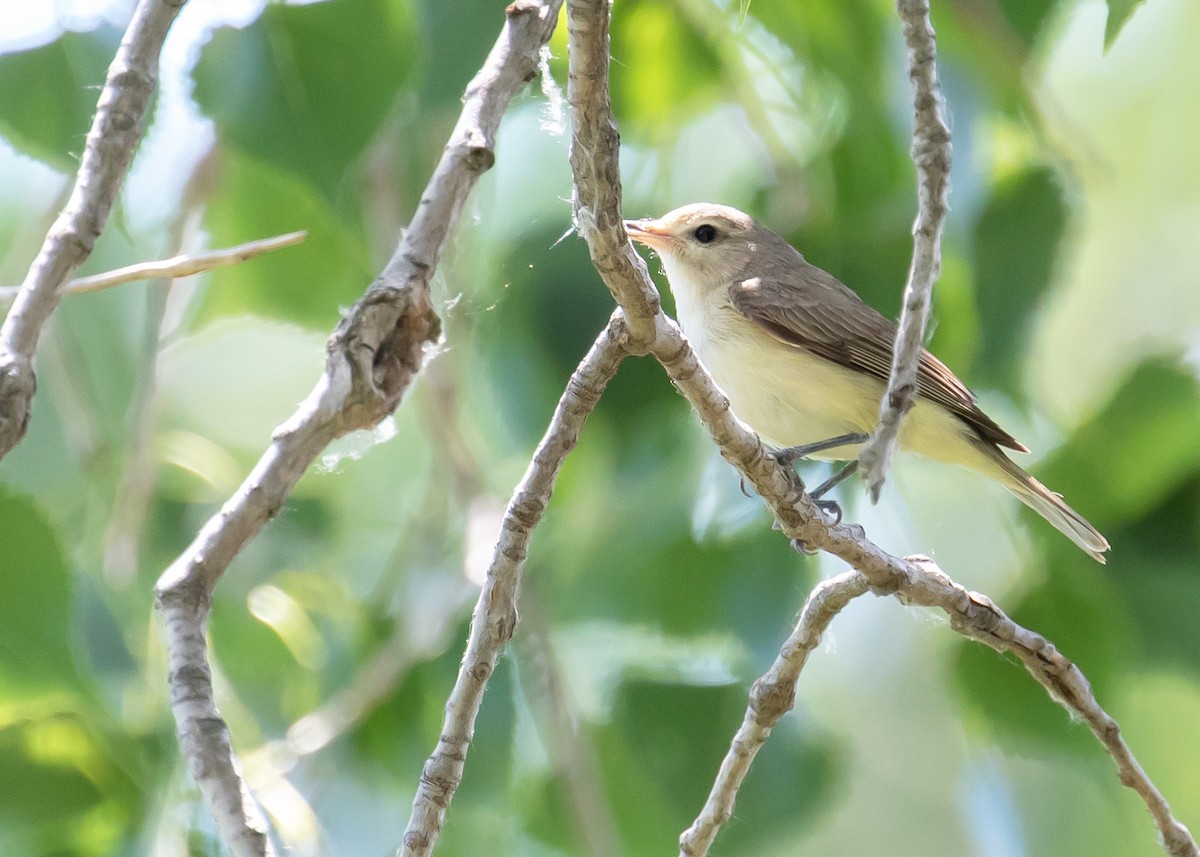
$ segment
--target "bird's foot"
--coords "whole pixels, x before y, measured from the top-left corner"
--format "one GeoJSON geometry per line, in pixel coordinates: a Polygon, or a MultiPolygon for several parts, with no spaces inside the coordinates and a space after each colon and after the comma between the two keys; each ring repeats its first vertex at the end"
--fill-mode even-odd
{"type": "Polygon", "coordinates": [[[827,518],[831,519],[828,525],[836,527],[841,523],[843,515],[842,509],[837,501],[833,500],[814,499],[814,504],[827,518]]]}

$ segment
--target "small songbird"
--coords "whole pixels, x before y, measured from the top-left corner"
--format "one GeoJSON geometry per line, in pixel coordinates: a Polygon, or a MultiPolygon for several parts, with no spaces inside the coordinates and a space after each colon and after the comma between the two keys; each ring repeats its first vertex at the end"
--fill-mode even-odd
{"type": "MultiPolygon", "coordinates": [[[[858,448],[876,426],[880,402],[890,371],[896,326],[830,274],[806,261],[788,242],[741,211],[721,205],[693,203],[658,218],[624,222],[631,239],[658,252],[675,298],[679,323],[706,368],[729,399],[733,412],[773,447],[831,460],[857,460],[858,448]]],[[[901,427],[899,449],[966,467],[998,481],[1100,563],[1110,544],[1088,521],[1009,458],[1000,448],[1029,452],[982,411],[971,391],[942,363],[924,348],[919,359],[918,398],[901,427]]]]}

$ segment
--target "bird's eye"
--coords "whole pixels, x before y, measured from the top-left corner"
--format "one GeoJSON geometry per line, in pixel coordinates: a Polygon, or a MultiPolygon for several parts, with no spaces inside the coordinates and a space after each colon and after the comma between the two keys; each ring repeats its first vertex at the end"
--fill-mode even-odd
{"type": "Polygon", "coordinates": [[[717,237],[717,232],[716,228],[709,224],[702,224],[695,229],[693,234],[696,240],[702,244],[711,244],[717,237]]]}

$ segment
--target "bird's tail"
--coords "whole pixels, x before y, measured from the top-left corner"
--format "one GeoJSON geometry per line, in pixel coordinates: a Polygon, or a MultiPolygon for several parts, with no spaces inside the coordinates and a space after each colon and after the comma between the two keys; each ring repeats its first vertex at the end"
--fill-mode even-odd
{"type": "Polygon", "coordinates": [[[996,475],[1001,483],[1020,500],[1035,511],[1098,562],[1105,563],[1104,553],[1110,546],[1106,538],[1093,527],[1085,518],[1064,502],[1060,495],[1050,490],[1009,458],[1005,453],[988,443],[980,443],[979,446],[999,471],[996,475]]]}

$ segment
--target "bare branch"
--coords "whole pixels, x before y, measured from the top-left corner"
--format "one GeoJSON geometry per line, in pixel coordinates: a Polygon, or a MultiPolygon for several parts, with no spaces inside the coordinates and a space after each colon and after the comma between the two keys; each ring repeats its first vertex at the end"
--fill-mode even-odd
{"type": "Polygon", "coordinates": [[[998,651],[1015,655],[1052,698],[1086,723],[1115,762],[1121,782],[1136,792],[1145,802],[1159,830],[1165,851],[1173,857],[1196,857],[1200,852],[1188,829],[1172,816],[1169,805],[1134,757],[1121,736],[1118,724],[1099,704],[1084,674],[1046,639],[1014,622],[985,596],[965,589],[946,575],[931,559],[919,555],[890,560],[903,566],[890,583],[873,582],[856,570],[818,584],[807,600],[795,628],[769,671],[754,684],[745,718],[723,762],[705,807],[680,840],[680,857],[704,857],[722,825],[731,818],[736,795],[756,753],[782,715],[793,706],[799,674],[833,617],[856,597],[871,589],[878,594],[892,593],[903,604],[939,608],[948,615],[953,629],[998,651]]]}
{"type": "MultiPolygon", "coordinates": [[[[653,320],[654,340],[632,343],[647,349],[661,363],[676,388],[692,405],[725,459],[733,464],[771,508],[785,536],[835,555],[855,569],[870,590],[880,594],[895,594],[905,603],[939,607],[949,614],[955,630],[1000,650],[1013,652],[1053,696],[1083,717],[1116,761],[1122,782],[1135,789],[1150,809],[1168,852],[1175,857],[1199,857],[1196,844],[1185,827],[1172,817],[1168,807],[1120,738],[1116,723],[1098,706],[1082,674],[1047,641],[1012,622],[985,597],[967,592],[923,557],[897,559],[867,540],[861,527],[827,523],[791,471],[766,454],[759,439],[732,415],[729,405],[673,322],[661,315],[653,320]]],[[[591,160],[571,159],[577,185],[589,187],[589,196],[609,206],[620,199],[615,147],[618,142],[608,98],[607,58],[598,46],[607,46],[608,3],[604,0],[569,0],[571,81],[584,81],[606,94],[588,110],[578,109],[578,95],[572,94],[575,136],[615,150],[591,153],[591,160]],[[602,174],[590,169],[592,162],[610,165],[602,174]],[[591,50],[579,43],[592,39],[591,50]]],[[[700,846],[714,820],[723,819],[750,758],[727,764],[710,800],[712,821],[698,820],[696,845],[690,845],[687,833],[681,841],[682,853],[703,854],[700,846]]],[[[942,164],[933,222],[918,221],[918,244],[932,249],[913,265],[927,268],[929,281],[936,270],[937,238],[945,208],[943,187],[948,159],[942,164]]],[[[653,288],[648,278],[636,289],[623,281],[631,272],[626,266],[597,266],[612,295],[640,306],[640,293],[653,288]]],[[[607,229],[580,230],[591,246],[593,260],[620,259],[625,238],[607,229]]],[[[919,54],[921,74],[933,75],[932,30],[928,30],[928,50],[919,54]]],[[[770,684],[757,688],[755,706],[776,707],[780,694],[765,693],[770,684]]],[[[938,144],[918,153],[920,162],[927,165],[946,154],[938,144]]],[[[816,602],[813,609],[827,624],[834,601],[816,602]]],[[[937,111],[937,103],[918,98],[918,111],[937,111]]],[[[849,589],[834,588],[846,601],[856,585],[844,584],[849,589]]],[[[749,745],[735,744],[732,754],[747,753],[749,745]]],[[[810,631],[818,625],[816,616],[808,621],[810,631]]],[[[806,641],[794,655],[802,658],[806,641]]],[[[645,279],[645,268],[632,269],[645,279]]],[[[787,668],[798,675],[799,666],[787,668]]]]}
{"type": "Polygon", "coordinates": [[[145,112],[157,83],[159,55],[168,31],[186,0],[140,0],[109,70],[69,201],[51,228],[0,331],[0,459],[22,440],[27,427],[36,384],[33,360],[42,329],[58,304],[61,286],[89,256],[106,222],[143,132],[145,112]]]}
{"type": "Polygon", "coordinates": [[[929,0],[896,0],[907,48],[907,62],[914,93],[914,127],[911,154],[918,173],[918,212],[914,225],[914,248],[895,345],[888,386],[880,405],[879,424],[859,455],[862,473],[873,502],[880,496],[903,419],[915,403],[918,394],[917,374],[930,308],[931,291],[941,267],[941,236],[946,215],[951,161],[951,135],[945,120],[936,64],[936,40],[930,17],[929,0]]]}
{"type": "Polygon", "coordinates": [[[573,207],[576,230],[587,242],[593,263],[618,304],[625,309],[628,326],[635,341],[647,344],[655,338],[655,326],[662,317],[659,295],[648,278],[645,263],[633,248],[624,229],[618,164],[619,138],[611,106],[608,82],[610,0],[568,0],[569,67],[568,99],[575,118],[569,156],[574,175],[573,207]]]}
{"type": "Polygon", "coordinates": [[[518,0],[506,9],[506,25],[480,71],[467,87],[462,113],[427,186],[410,225],[382,273],[340,323],[329,341],[325,372],[298,411],[275,432],[273,441],[242,485],[160,578],[156,588],[158,607],[163,616],[168,650],[171,701],[183,753],[228,847],[240,856],[273,854],[263,823],[238,771],[227,728],[216,708],[206,650],[205,628],[213,588],[239,551],[278,511],[306,469],[330,441],[353,430],[372,427],[393,411],[423,363],[427,346],[439,337],[440,323],[430,300],[429,284],[447,236],[477,178],[494,164],[493,144],[500,120],[513,96],[536,75],[539,50],[553,32],[561,0],[518,0]]]}
{"type": "Polygon", "coordinates": [[[1043,637],[1015,623],[986,596],[966,589],[948,577],[930,558],[912,555],[902,560],[906,568],[895,596],[903,603],[940,608],[948,615],[953,629],[998,651],[1014,654],[1050,696],[1085,722],[1115,762],[1121,782],[1139,795],[1147,806],[1159,831],[1164,850],[1173,857],[1200,857],[1200,848],[1186,827],[1173,816],[1165,798],[1149,778],[1124,741],[1117,723],[1099,704],[1087,679],[1076,666],[1043,637]]]}
{"type": "MultiPolygon", "coordinates": [[[[307,237],[307,232],[300,231],[248,242],[232,247],[193,255],[183,254],[164,260],[134,264],[107,272],[72,280],[61,289],[65,293],[78,293],[98,291],[134,281],[155,279],[172,280],[242,263],[265,253],[299,243],[307,237]]],[[[0,302],[16,299],[21,287],[0,287],[0,302]]]]}
{"type": "Polygon", "coordinates": [[[706,854],[721,827],[732,817],[736,796],[757,753],[782,715],[793,707],[799,674],[833,618],[852,600],[868,590],[867,580],[855,570],[823,581],[812,590],[803,607],[796,625],[768,672],[755,682],[751,691],[751,700],[743,721],[722,764],[702,812],[690,828],[680,838],[680,857],[701,857],[706,854]]]}
{"type": "Polygon", "coordinates": [[[461,779],[483,693],[501,651],[511,637],[517,624],[516,595],[531,534],[541,519],[553,491],[559,468],[577,441],[581,428],[626,354],[624,347],[628,334],[618,310],[571,377],[548,428],[507,507],[487,577],[473,613],[468,645],[453,689],[447,700],[438,746],[425,764],[400,852],[401,857],[423,857],[430,854],[443,825],[445,813],[461,779]]]}

